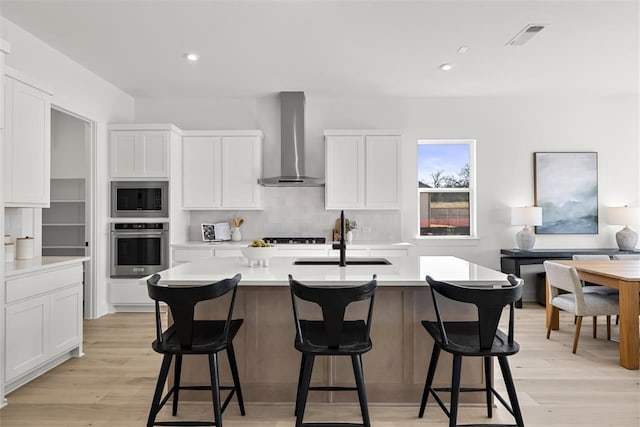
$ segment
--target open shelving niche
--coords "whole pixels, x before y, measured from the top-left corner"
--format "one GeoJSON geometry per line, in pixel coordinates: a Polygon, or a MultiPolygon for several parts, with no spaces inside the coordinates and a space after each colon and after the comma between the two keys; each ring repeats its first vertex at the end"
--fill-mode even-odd
{"type": "Polygon", "coordinates": [[[51,193],[50,208],[43,209],[42,253],[46,256],[84,256],[86,252],[85,203],[85,180],[81,178],[51,178],[51,193]]]}

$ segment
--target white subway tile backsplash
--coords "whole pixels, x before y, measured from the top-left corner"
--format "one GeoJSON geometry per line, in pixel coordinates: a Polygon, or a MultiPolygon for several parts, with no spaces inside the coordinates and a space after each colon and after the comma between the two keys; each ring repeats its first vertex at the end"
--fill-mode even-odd
{"type": "MultiPolygon", "coordinates": [[[[332,236],[332,230],[340,211],[326,211],[324,207],[324,188],[317,187],[265,187],[264,192],[264,211],[191,211],[190,240],[201,240],[200,223],[228,222],[234,216],[242,217],[245,221],[241,229],[243,240],[251,240],[268,236],[311,236],[324,237],[330,240],[332,236]]],[[[375,211],[345,210],[345,215],[357,222],[358,227],[354,232],[354,241],[399,241],[401,236],[400,211],[393,210],[383,211],[375,211]]]]}

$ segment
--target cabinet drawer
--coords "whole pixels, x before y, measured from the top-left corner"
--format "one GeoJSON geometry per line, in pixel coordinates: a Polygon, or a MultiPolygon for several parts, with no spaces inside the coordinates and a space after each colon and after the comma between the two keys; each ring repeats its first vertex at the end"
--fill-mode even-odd
{"type": "Polygon", "coordinates": [[[6,280],[6,287],[5,302],[9,303],[33,296],[50,292],[74,284],[83,282],[83,269],[82,264],[70,267],[56,270],[50,270],[12,279],[6,280]]]}
{"type": "Polygon", "coordinates": [[[207,258],[213,256],[214,252],[214,249],[174,249],[174,262],[187,262],[207,258]]]}

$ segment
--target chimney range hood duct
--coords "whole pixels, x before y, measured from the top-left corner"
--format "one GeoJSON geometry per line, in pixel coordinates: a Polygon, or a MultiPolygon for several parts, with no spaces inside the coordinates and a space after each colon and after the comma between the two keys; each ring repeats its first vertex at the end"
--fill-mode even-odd
{"type": "Polygon", "coordinates": [[[305,96],[303,92],[280,92],[281,110],[281,176],[259,179],[257,183],[269,187],[321,187],[325,185],[323,179],[305,176],[305,96]]]}

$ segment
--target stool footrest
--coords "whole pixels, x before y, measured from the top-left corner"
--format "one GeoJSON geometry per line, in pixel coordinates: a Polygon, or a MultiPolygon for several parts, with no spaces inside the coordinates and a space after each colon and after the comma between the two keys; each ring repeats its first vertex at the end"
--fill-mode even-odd
{"type": "Polygon", "coordinates": [[[309,390],[318,391],[357,391],[357,387],[350,387],[330,386],[317,386],[313,387],[309,387],[309,390]]]}

